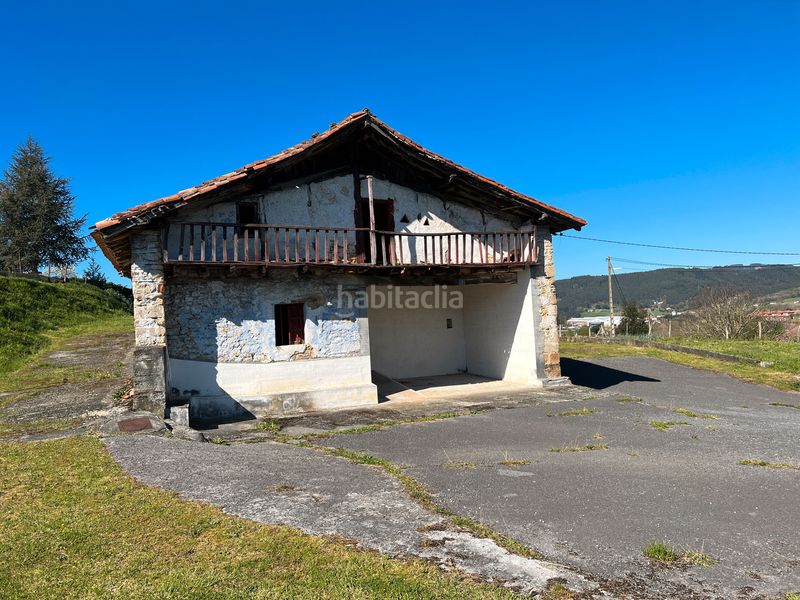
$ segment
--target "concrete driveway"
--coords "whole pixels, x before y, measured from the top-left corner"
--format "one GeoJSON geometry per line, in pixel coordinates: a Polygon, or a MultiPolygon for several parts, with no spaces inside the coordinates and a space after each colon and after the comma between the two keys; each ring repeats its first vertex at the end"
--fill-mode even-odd
{"type": "Polygon", "coordinates": [[[648,597],[759,597],[800,590],[800,470],[740,465],[739,460],[756,459],[778,464],[800,465],[800,409],[770,403],[800,405],[800,396],[742,382],[733,378],[647,358],[629,357],[588,362],[564,360],[564,371],[576,383],[597,388],[597,398],[491,411],[476,415],[329,439],[326,443],[367,452],[406,466],[409,473],[430,488],[447,508],[473,517],[543,552],[547,557],[619,583],[619,591],[637,591],[648,597]],[[682,550],[702,551],[719,561],[711,567],[654,567],[641,553],[651,541],[665,541],[682,550]],[[652,421],[678,422],[664,431],[652,427],[652,421]],[[584,451],[551,451],[574,448],[584,451]]]}

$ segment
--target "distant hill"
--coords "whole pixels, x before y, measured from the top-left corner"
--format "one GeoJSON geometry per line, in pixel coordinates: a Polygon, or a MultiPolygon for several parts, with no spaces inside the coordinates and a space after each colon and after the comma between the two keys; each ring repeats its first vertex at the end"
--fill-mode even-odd
{"type": "MultiPolygon", "coordinates": [[[[725,284],[750,292],[753,296],[774,299],[791,296],[800,286],[800,267],[788,265],[734,265],[705,269],[695,269],[669,268],[637,273],[618,274],[619,287],[614,286],[615,305],[626,300],[648,306],[655,301],[664,301],[666,306],[681,310],[705,287],[725,284]]],[[[559,305],[559,315],[564,319],[577,316],[582,312],[594,308],[608,308],[608,284],[606,276],[579,276],[557,281],[556,285],[559,305]]]]}

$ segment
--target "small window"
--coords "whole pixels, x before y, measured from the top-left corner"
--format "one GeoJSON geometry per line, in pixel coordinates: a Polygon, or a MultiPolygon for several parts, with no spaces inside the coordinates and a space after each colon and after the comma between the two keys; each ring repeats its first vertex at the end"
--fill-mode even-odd
{"type": "Polygon", "coordinates": [[[239,225],[254,224],[259,223],[258,204],[253,202],[248,202],[246,203],[239,203],[237,206],[237,220],[239,225]]]}
{"type": "Polygon", "coordinates": [[[276,345],[279,346],[304,343],[304,306],[301,302],[294,304],[280,304],[275,306],[276,341],[276,345]]]}

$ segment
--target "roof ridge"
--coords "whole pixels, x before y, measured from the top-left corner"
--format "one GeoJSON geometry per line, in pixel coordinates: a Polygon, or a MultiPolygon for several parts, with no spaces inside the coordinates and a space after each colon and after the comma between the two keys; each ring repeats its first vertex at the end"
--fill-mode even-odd
{"type": "Polygon", "coordinates": [[[486,186],[497,189],[515,199],[544,211],[561,217],[579,228],[586,224],[585,220],[535,198],[516,191],[490,178],[480,174],[422,146],[407,136],[394,129],[373,114],[369,108],[364,108],[349,115],[340,121],[333,123],[323,132],[315,132],[307,139],[268,157],[247,164],[235,170],[213,178],[170,195],[129,208],[95,224],[93,228],[98,231],[123,223],[157,207],[189,200],[235,181],[245,178],[258,171],[301,153],[313,146],[320,143],[338,131],[355,122],[362,120],[375,124],[396,140],[422,154],[428,159],[439,163],[486,186]]]}

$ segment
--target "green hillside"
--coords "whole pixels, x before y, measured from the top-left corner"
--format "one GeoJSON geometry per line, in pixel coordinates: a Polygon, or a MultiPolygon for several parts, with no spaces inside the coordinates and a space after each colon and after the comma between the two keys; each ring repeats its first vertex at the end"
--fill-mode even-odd
{"type": "MultiPolygon", "coordinates": [[[[654,301],[662,301],[674,308],[685,308],[688,302],[706,286],[727,285],[750,292],[753,296],[760,297],[800,287],[800,267],[788,265],[740,265],[705,269],[692,269],[670,268],[637,273],[620,274],[616,276],[620,286],[614,285],[615,300],[621,304],[624,300],[649,305],[654,301]]],[[[593,307],[607,308],[608,294],[608,281],[606,276],[579,276],[558,281],[556,285],[560,316],[565,319],[577,316],[583,311],[593,307]]]]}
{"type": "Polygon", "coordinates": [[[50,283],[21,278],[0,276],[0,374],[8,372],[21,365],[27,357],[47,346],[49,333],[62,328],[89,325],[111,318],[117,318],[129,313],[129,303],[113,290],[106,290],[87,284],[75,282],[65,283],[50,283]]]}

